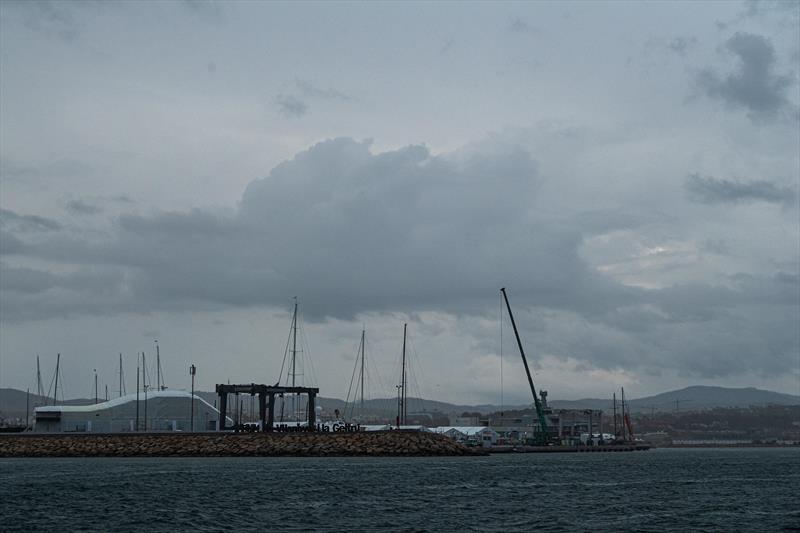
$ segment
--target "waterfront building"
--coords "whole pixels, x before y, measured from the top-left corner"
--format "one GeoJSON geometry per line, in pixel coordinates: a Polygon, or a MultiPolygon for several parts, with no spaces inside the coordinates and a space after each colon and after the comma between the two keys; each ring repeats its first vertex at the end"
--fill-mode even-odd
{"type": "Polygon", "coordinates": [[[477,445],[485,447],[490,447],[497,443],[499,437],[499,433],[492,429],[485,426],[444,426],[430,429],[432,432],[443,434],[452,439],[459,442],[477,445]]]}
{"type": "MultiPolygon", "coordinates": [[[[575,444],[579,443],[583,434],[592,433],[603,433],[602,410],[568,409],[547,409],[545,415],[548,426],[548,432],[550,436],[566,444],[575,444]]],[[[540,430],[539,420],[535,413],[512,413],[502,416],[492,416],[488,421],[488,425],[498,432],[503,443],[524,443],[527,439],[532,439],[540,430]]]]}
{"type": "Polygon", "coordinates": [[[40,433],[55,432],[72,432],[105,433],[143,431],[192,431],[191,414],[194,413],[194,431],[216,431],[220,412],[199,396],[195,395],[192,407],[192,396],[189,392],[176,390],[149,391],[146,400],[144,393],[132,394],[91,405],[61,405],[36,407],[35,412],[34,432],[40,433]]]}

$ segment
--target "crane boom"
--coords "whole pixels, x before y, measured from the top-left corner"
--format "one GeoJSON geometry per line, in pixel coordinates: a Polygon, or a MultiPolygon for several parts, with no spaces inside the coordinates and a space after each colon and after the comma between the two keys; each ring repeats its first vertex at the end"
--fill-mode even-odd
{"type": "Polygon", "coordinates": [[[542,430],[541,435],[537,436],[537,440],[545,444],[548,440],[548,428],[542,404],[536,392],[532,377],[517,328],[515,322],[514,317],[508,299],[505,288],[500,288],[503,295],[515,335],[518,346],[524,365],[530,387],[533,397],[538,419],[542,430]]]}

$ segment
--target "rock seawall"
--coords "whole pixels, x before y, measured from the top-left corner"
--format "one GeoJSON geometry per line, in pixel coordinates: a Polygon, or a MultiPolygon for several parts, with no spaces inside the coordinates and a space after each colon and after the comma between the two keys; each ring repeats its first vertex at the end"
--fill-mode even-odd
{"type": "Polygon", "coordinates": [[[247,434],[217,433],[77,434],[32,434],[0,436],[0,457],[142,457],[193,456],[449,456],[482,455],[482,450],[465,447],[442,435],[424,432],[386,431],[382,432],[337,433],[257,433],[247,434]]]}

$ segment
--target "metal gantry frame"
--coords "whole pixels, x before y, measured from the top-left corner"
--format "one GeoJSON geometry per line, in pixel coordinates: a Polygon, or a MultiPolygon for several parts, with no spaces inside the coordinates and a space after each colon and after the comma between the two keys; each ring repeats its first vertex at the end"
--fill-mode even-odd
{"type": "Polygon", "coordinates": [[[258,395],[259,411],[259,416],[261,431],[272,432],[275,420],[274,416],[275,396],[285,394],[308,394],[307,416],[308,424],[308,432],[316,429],[315,400],[320,388],[283,386],[275,386],[250,383],[252,384],[216,384],[216,392],[219,397],[219,411],[220,415],[218,429],[222,431],[226,430],[227,402],[227,394],[249,394],[253,396],[258,395]]]}

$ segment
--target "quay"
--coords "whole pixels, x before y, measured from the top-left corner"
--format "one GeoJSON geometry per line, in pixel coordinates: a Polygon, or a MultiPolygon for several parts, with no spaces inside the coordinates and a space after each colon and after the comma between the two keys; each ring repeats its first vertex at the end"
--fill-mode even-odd
{"type": "Polygon", "coordinates": [[[583,446],[566,446],[562,445],[546,446],[495,446],[487,450],[491,453],[587,453],[610,452],[620,452],[643,451],[649,450],[651,446],[644,444],[615,444],[613,445],[583,446]]]}
{"type": "Polygon", "coordinates": [[[164,432],[160,433],[133,433],[77,434],[62,433],[54,434],[0,434],[0,458],[19,457],[157,457],[180,456],[192,457],[257,456],[461,456],[486,455],[485,449],[471,448],[455,442],[445,436],[426,432],[394,430],[390,431],[363,432],[286,432],[233,433],[225,432],[187,433],[164,432]]]}

